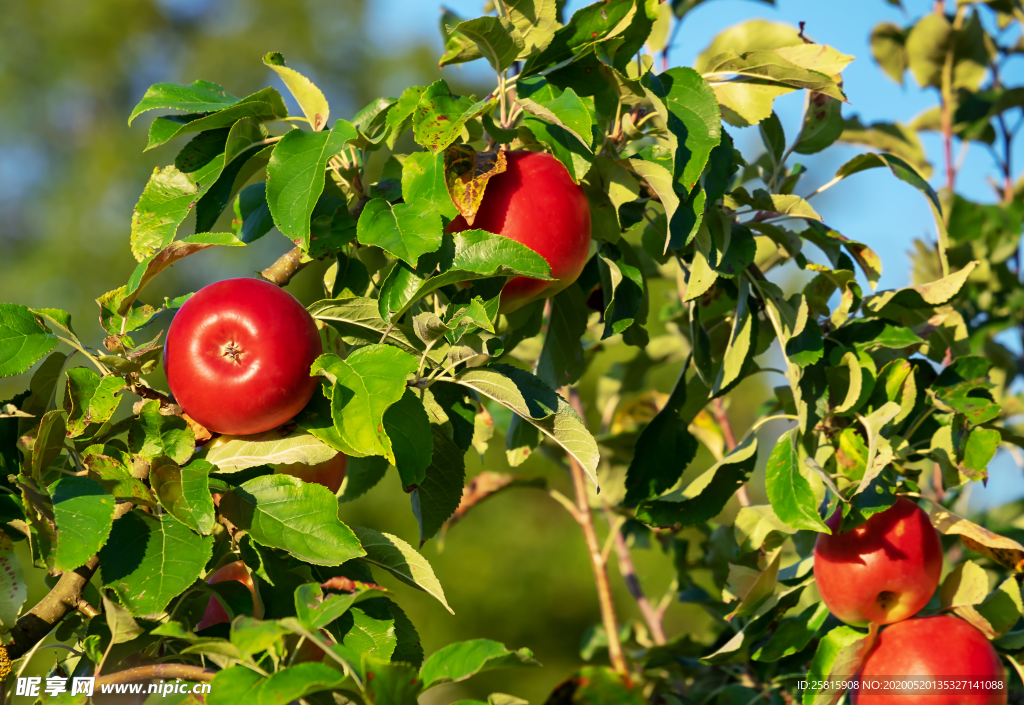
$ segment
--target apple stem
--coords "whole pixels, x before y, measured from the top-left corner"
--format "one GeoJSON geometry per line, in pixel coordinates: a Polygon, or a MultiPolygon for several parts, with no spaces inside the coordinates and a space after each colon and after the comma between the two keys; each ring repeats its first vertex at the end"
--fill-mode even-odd
{"type": "MultiPolygon", "coordinates": [[[[613,669],[624,677],[629,678],[629,673],[618,632],[617,621],[605,564],[595,529],[590,505],[586,478],[582,467],[571,454],[567,454],[576,498],[576,511],[573,515],[580,526],[586,542],[597,589],[603,624],[607,636],[609,656],[613,669]]],[[[567,395],[571,404],[580,416],[581,420],[585,418],[579,395],[576,389],[569,387],[567,395]]]]}

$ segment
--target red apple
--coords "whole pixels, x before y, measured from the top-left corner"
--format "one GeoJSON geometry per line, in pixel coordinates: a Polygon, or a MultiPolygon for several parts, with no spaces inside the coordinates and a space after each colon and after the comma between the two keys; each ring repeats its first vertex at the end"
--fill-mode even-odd
{"type": "Polygon", "coordinates": [[[168,385],[177,402],[187,415],[209,430],[228,435],[249,435],[264,432],[287,422],[305,406],[318,386],[318,380],[310,375],[311,364],[322,352],[322,344],[315,321],[297,299],[269,282],[253,279],[228,279],[205,287],[192,296],[180,309],[169,327],[164,348],[164,363],[168,385]]]}
{"type": "Polygon", "coordinates": [[[819,534],[814,551],[814,572],[819,592],[830,611],[839,619],[852,625],[889,624],[910,618],[927,604],[939,583],[942,566],[942,550],[938,535],[925,512],[907,498],[900,497],[892,507],[871,517],[864,524],[844,533],[839,534],[840,513],[836,512],[827,523],[833,535],[819,534]]]}
{"type": "Polygon", "coordinates": [[[462,216],[456,217],[447,229],[453,233],[471,229],[480,229],[505,236],[525,245],[543,256],[550,266],[554,282],[516,276],[502,290],[500,309],[501,313],[510,313],[533,301],[552,296],[576,281],[588,259],[591,237],[591,220],[588,200],[582,188],[574,183],[565,167],[554,157],[546,153],[515,151],[507,153],[507,170],[488,180],[483,200],[471,227],[462,216]]]}
{"type": "MultiPolygon", "coordinates": [[[[233,580],[240,582],[247,587],[252,595],[254,607],[254,618],[261,619],[263,615],[263,609],[255,588],[252,578],[243,562],[239,560],[225,565],[213,572],[207,580],[207,584],[215,584],[221,582],[233,580]]],[[[216,598],[211,596],[203,617],[196,626],[196,631],[201,630],[216,624],[230,622],[227,612],[216,598]]]]}
{"type": "Polygon", "coordinates": [[[852,705],[908,705],[915,702],[930,705],[1005,705],[1008,700],[1004,669],[994,648],[981,632],[965,621],[951,616],[941,615],[903,621],[883,629],[864,662],[859,675],[860,687],[849,689],[852,705]],[[903,692],[873,687],[876,682],[881,686],[887,682],[919,680],[924,679],[969,681],[972,686],[979,682],[992,687],[952,690],[923,690],[903,692]]]}
{"type": "Polygon", "coordinates": [[[339,452],[336,456],[326,462],[311,466],[298,463],[275,465],[273,470],[277,474],[286,474],[297,478],[305,482],[323,485],[336,494],[339,490],[346,473],[347,457],[344,453],[339,452]]]}

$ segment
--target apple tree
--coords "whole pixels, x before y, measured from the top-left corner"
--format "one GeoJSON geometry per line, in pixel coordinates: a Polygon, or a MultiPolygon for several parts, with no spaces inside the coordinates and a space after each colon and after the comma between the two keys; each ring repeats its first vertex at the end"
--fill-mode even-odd
{"type": "MultiPolygon", "coordinates": [[[[794,27],[761,21],[740,24],[715,37],[691,67],[669,66],[668,51],[698,1],[600,0],[567,17],[557,0],[496,0],[475,20],[444,13],[442,66],[480,60],[493,68],[495,88],[484,97],[456,95],[444,80],[376,100],[352,116],[335,115],[320,89],[273,51],[262,58],[302,110],[292,115],[275,87],[240,97],[208,81],[150,86],[127,119],[151,119],[146,150],[172,141],[181,147],[173,164],[156,166],[135,207],[126,244],[138,265],[128,281],[97,296],[103,347],[87,345],[63,310],[0,303],[0,376],[25,376],[25,391],[0,405],[0,671],[19,672],[47,639],[63,644],[53,674],[96,676],[98,684],[177,678],[213,682],[208,703],[287,702],[411,705],[425,690],[493,668],[539,668],[528,646],[476,638],[424,654],[416,626],[375,576],[386,572],[448,608],[442,581],[418,550],[495,493],[535,485],[515,470],[535,452],[562,466],[574,492],[547,492],[581,527],[600,605],[579,672],[561,674],[548,703],[835,703],[843,691],[798,684],[882,672],[873,660],[904,629],[911,643],[934,652],[934,619],[950,620],[979,644],[967,662],[923,661],[932,672],[894,675],[991,677],[1004,685],[976,702],[1005,702],[1010,684],[1020,688],[1023,548],[1015,514],[996,510],[972,522],[952,510],[973,483],[985,482],[994,456],[1024,447],[1019,389],[1024,312],[1019,255],[1024,181],[1014,181],[1012,158],[1024,87],[1005,85],[1000,70],[1021,49],[1019,0],[960,1],[951,15],[942,4],[907,27],[880,24],[870,38],[875,60],[890,78],[934,89],[939,104],[910,123],[863,124],[847,107],[842,71],[854,58],[794,27]],[[870,169],[889,172],[894,188],[926,203],[934,216],[934,240],[915,242],[911,286],[879,292],[882,263],[873,249],[836,231],[813,198],[870,169]],[[254,277],[154,301],[145,287],[171,265],[184,267],[211,247],[238,247],[283,234],[295,247],[254,277]],[[411,540],[347,523],[347,509],[389,473],[398,473],[420,530],[411,540]],[[956,193],[956,144],[986,146],[995,158],[994,204],[976,203],[956,193]],[[713,644],[666,632],[664,613],[679,602],[700,606],[715,623],[713,644]],[[677,572],[667,594],[655,594],[637,577],[630,552],[652,546],[677,572]],[[822,183],[807,183],[800,160],[841,143],[865,148],[822,183]],[[502,419],[508,465],[467,478],[464,457],[496,441],[494,419],[502,419]],[[297,303],[286,288],[296,272],[329,261],[321,300],[297,303]],[[772,380],[752,423],[739,424],[730,403],[746,380],[772,380]],[[616,614],[607,567],[613,557],[642,618],[632,623],[616,614]],[[944,186],[936,191],[918,132],[941,134],[944,186]],[[785,127],[773,108],[776,97],[803,92],[802,121],[785,127]],[[25,574],[45,573],[49,594],[28,605],[25,574]],[[743,155],[733,138],[748,128],[764,147],[743,155]],[[16,541],[30,548],[31,566],[14,556],[16,541]]],[[[526,702],[497,692],[490,703],[526,702]]]]}

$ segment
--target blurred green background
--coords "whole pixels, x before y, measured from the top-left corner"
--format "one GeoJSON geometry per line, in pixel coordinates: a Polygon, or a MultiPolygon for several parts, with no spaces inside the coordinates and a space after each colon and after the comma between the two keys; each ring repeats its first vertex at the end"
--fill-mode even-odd
{"type": "MultiPolygon", "coordinates": [[[[136,264],[127,248],[132,209],[153,167],[171,163],[181,140],[143,154],[148,118],[127,126],[127,114],[151,83],[210,79],[241,97],[270,84],[287,93],[259,58],[267,51],[279,51],[321,87],[332,105],[332,118],[349,117],[373,98],[445,77],[457,92],[487,94],[493,83],[485,70],[435,67],[440,47],[435,21],[439,14],[434,0],[88,0],[41,0],[3,5],[0,26],[0,300],[69,310],[79,335],[94,346],[102,340],[94,298],[126,281],[136,264]]],[[[447,536],[442,551],[434,540],[424,548],[456,613],[452,617],[434,600],[382,576],[419,629],[427,654],[454,640],[483,637],[533,649],[544,669],[496,673],[433,690],[422,702],[439,705],[503,690],[542,704],[550,690],[583,662],[579,653],[583,633],[599,622],[598,606],[582,536],[568,514],[541,490],[527,489],[501,494],[474,511],[447,536]]],[[[862,0],[845,8],[818,0],[780,0],[777,6],[731,0],[707,3],[689,16],[672,63],[689,63],[720,28],[760,15],[794,23],[813,17],[810,34],[860,58],[848,91],[872,119],[908,118],[930,102],[915,88],[898,90],[868,60],[867,36],[873,23],[901,16],[880,0],[862,0]]],[[[885,286],[906,284],[906,262],[900,255],[914,238],[932,230],[925,201],[893,187],[888,177],[870,175],[839,197],[830,192],[817,202],[847,235],[876,246],[887,263],[885,286]],[[870,197],[876,205],[869,214],[857,206],[856,200],[870,197]],[[867,222],[888,213],[891,219],[884,230],[867,222]]],[[[164,273],[146,292],[148,302],[193,291],[217,279],[252,275],[292,246],[275,232],[248,247],[208,251],[164,273]]],[[[343,505],[342,520],[394,533],[415,544],[418,529],[395,472],[357,503],[343,505]]],[[[657,601],[673,577],[672,558],[655,545],[633,551],[637,570],[649,594],[657,601]]],[[[710,619],[695,606],[674,603],[667,613],[666,632],[709,642],[710,619]]],[[[733,392],[730,414],[738,436],[748,428],[768,390],[759,380],[733,392]]],[[[518,469],[523,476],[545,476],[551,486],[571,495],[569,478],[560,465],[536,453],[518,469]]],[[[466,474],[507,469],[502,431],[497,431],[484,458],[470,450],[466,474]]],[[[604,353],[582,383],[584,398],[591,396],[610,365],[635,357],[637,349],[619,346],[604,353]]],[[[306,304],[322,297],[321,279],[326,263],[306,268],[288,288],[306,304]]],[[[639,616],[611,560],[610,572],[621,620],[639,616]]],[[[811,160],[808,184],[820,184],[845,157],[840,151],[823,162],[811,160]]],[[[652,374],[647,385],[666,393],[683,361],[679,359],[652,374]]],[[[755,129],[735,135],[749,158],[761,150],[755,129]]],[[[6,399],[27,386],[28,376],[0,382],[0,399],[6,399]]],[[[799,100],[779,101],[784,121],[799,117],[799,100]]],[[[460,0],[456,9],[472,17],[483,0],[460,0]]],[[[673,294],[656,290],[652,296],[652,316],[673,294]]],[[[691,477],[711,463],[704,451],[687,475],[691,477]]],[[[930,2],[906,2],[915,11],[928,11],[930,2]]],[[[41,596],[42,585],[32,585],[29,605],[41,596]]],[[[590,411],[591,429],[599,425],[598,412],[590,411]]],[[[603,539],[608,524],[597,516],[603,539]]],[[[39,655],[40,669],[52,657],[39,655]]]]}

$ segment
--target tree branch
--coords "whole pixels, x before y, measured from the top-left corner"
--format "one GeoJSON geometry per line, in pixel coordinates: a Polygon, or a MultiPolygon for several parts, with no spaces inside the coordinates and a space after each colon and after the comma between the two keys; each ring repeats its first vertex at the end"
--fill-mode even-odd
{"type": "Polygon", "coordinates": [[[262,276],[272,283],[281,287],[286,286],[295,275],[313,261],[311,260],[302,261],[302,251],[298,246],[283,255],[272,265],[261,272],[262,276]]]}
{"type": "MultiPolygon", "coordinates": [[[[303,253],[299,247],[295,247],[280,257],[275,263],[263,270],[261,274],[264,278],[278,286],[283,287],[287,285],[296,274],[315,260],[302,260],[303,253]]],[[[361,196],[353,207],[348,210],[350,214],[357,222],[369,199],[361,196]]]]}
{"type": "Polygon", "coordinates": [[[189,681],[210,682],[217,672],[199,666],[180,664],[155,664],[127,669],[95,679],[95,686],[118,684],[162,679],[167,680],[179,679],[189,681]]]}
{"type": "MultiPolygon", "coordinates": [[[[90,581],[98,566],[99,558],[97,554],[76,570],[64,573],[47,595],[28,612],[20,617],[11,633],[13,642],[0,649],[6,649],[7,656],[13,661],[28,653],[35,645],[43,639],[70,613],[79,609],[83,605],[82,592],[86,584],[90,581]]],[[[115,509],[114,516],[115,520],[130,511],[134,505],[128,503],[121,503],[115,509]]]]}
{"type": "MultiPolygon", "coordinates": [[[[616,616],[606,569],[593,521],[588,495],[585,473],[580,465],[571,454],[567,454],[574,487],[577,513],[575,517],[581,528],[585,539],[597,589],[603,624],[607,635],[609,656],[613,669],[628,679],[629,673],[619,637],[616,616]]],[[[568,391],[569,400],[581,419],[585,418],[578,392],[571,387],[568,391]]]]}
{"type": "Polygon", "coordinates": [[[629,549],[620,529],[615,527],[611,512],[605,507],[605,513],[614,536],[614,545],[618,559],[619,571],[630,593],[637,603],[655,644],[662,645],[666,643],[666,639],[662,624],[662,617],[658,610],[651,605],[643,590],[636,573],[629,549]]]}

